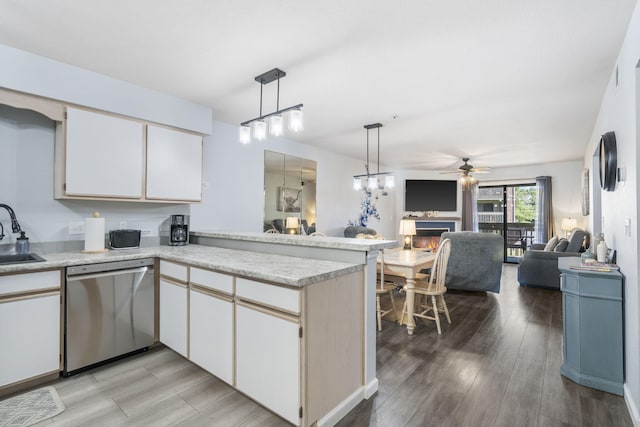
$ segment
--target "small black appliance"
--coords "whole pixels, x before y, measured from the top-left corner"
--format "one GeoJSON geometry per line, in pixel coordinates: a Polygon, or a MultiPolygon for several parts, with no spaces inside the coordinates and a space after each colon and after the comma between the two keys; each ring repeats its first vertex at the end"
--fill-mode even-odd
{"type": "Polygon", "coordinates": [[[189,216],[180,214],[170,215],[170,221],[169,246],[180,246],[188,244],[189,236],[189,216]]]}

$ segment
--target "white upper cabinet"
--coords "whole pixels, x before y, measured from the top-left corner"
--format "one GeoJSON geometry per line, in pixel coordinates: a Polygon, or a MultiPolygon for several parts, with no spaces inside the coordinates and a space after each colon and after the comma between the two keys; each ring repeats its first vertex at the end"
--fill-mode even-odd
{"type": "Polygon", "coordinates": [[[142,185],[144,158],[144,123],[68,107],[66,127],[65,186],[64,191],[66,196],[82,196],[104,198],[128,198],[139,199],[143,196],[142,185]]]}
{"type": "Polygon", "coordinates": [[[151,125],[147,127],[147,149],[146,198],[151,199],[186,201],[196,202],[201,200],[202,167],[202,140],[201,136],[151,125]]]}

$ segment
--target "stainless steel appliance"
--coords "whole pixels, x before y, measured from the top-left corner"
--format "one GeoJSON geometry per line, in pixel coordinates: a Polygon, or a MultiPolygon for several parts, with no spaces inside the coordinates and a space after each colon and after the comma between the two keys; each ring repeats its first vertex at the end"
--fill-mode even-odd
{"type": "Polygon", "coordinates": [[[109,247],[112,249],[128,249],[139,248],[141,235],[141,230],[129,229],[120,229],[116,230],[109,230],[109,247]]]}
{"type": "Polygon", "coordinates": [[[174,246],[188,245],[189,233],[189,216],[180,214],[181,215],[171,215],[170,220],[170,224],[169,245],[174,246]]]}
{"type": "Polygon", "coordinates": [[[123,261],[68,267],[66,276],[65,355],[63,375],[67,376],[85,368],[140,350],[147,349],[154,341],[154,258],[123,261]]]}

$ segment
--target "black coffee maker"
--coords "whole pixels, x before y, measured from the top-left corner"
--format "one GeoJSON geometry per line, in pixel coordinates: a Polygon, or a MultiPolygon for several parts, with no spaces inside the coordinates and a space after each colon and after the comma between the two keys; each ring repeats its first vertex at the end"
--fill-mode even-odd
{"type": "Polygon", "coordinates": [[[170,221],[169,246],[180,246],[188,244],[189,236],[188,227],[189,229],[189,215],[181,215],[176,214],[170,216],[170,221]]]}

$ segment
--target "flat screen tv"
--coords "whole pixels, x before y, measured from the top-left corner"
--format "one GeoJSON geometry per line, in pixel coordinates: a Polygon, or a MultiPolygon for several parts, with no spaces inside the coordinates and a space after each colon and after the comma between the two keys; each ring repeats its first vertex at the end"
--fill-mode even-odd
{"type": "Polygon", "coordinates": [[[405,180],[405,211],[457,211],[457,190],[458,188],[457,181],[433,180],[405,180]]]}

